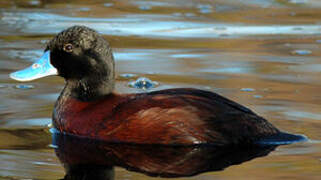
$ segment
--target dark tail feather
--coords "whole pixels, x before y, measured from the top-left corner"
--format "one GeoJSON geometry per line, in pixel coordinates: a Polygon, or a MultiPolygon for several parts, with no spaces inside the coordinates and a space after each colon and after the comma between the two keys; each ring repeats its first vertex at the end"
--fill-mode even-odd
{"type": "Polygon", "coordinates": [[[281,132],[275,135],[263,138],[256,142],[257,144],[264,145],[283,145],[295,143],[300,142],[304,142],[308,140],[308,138],[307,137],[303,135],[291,134],[283,132],[281,132]]]}

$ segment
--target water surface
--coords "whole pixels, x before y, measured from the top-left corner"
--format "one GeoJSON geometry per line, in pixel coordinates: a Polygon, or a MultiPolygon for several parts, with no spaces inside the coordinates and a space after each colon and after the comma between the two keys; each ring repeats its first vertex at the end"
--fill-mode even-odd
{"type": "MultiPolygon", "coordinates": [[[[177,87],[192,87],[214,91],[249,107],[281,129],[289,132],[303,134],[311,138],[310,142],[279,147],[267,156],[229,167],[223,171],[209,172],[183,179],[193,179],[197,180],[214,179],[321,179],[321,173],[321,80],[321,3],[317,0],[302,1],[286,0],[210,0],[185,0],[144,1],[122,0],[115,1],[101,0],[88,1],[36,0],[23,0],[9,1],[1,0],[0,5],[0,143],[0,179],[58,179],[64,177],[65,172],[52,147],[48,125],[51,121],[51,112],[55,101],[64,84],[63,78],[50,77],[27,83],[19,83],[9,79],[8,73],[23,68],[41,56],[46,43],[58,32],[72,25],[86,25],[99,31],[112,45],[116,61],[117,73],[117,92],[140,92],[144,90],[134,88],[128,84],[142,76],[158,83],[156,87],[147,90],[156,90],[177,87]]],[[[115,168],[115,179],[151,179],[146,174],[128,171],[123,168],[115,168]]]]}

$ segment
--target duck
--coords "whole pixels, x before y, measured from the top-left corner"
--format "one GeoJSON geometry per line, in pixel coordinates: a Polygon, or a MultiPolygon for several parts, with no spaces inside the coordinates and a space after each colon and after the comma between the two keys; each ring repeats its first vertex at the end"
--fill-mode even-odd
{"type": "Polygon", "coordinates": [[[47,44],[43,54],[34,64],[27,68],[10,74],[11,78],[20,81],[29,81],[52,75],[57,75],[65,78],[65,85],[54,106],[52,117],[52,123],[55,130],[60,133],[114,143],[153,144],[164,145],[190,145],[211,144],[221,146],[228,145],[264,143],[271,144],[279,144],[304,140],[304,136],[292,134],[281,131],[262,117],[245,107],[214,92],[192,88],[177,88],[139,93],[123,94],[115,92],[115,62],[110,44],[102,35],[93,29],[85,26],[72,26],[60,32],[47,44]]]}

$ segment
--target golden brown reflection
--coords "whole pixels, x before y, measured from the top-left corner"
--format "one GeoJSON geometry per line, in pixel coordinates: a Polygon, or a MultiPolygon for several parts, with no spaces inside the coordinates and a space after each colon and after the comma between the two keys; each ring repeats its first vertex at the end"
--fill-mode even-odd
{"type": "Polygon", "coordinates": [[[132,171],[140,172],[150,176],[171,177],[182,177],[193,176],[202,173],[212,171],[219,171],[233,165],[240,164],[258,157],[266,156],[277,147],[275,146],[229,146],[225,147],[205,146],[166,146],[144,145],[122,144],[112,144],[60,134],[53,134],[53,142],[56,154],[66,169],[66,174],[65,179],[113,179],[114,176],[113,167],[116,166],[122,167],[132,171]]]}

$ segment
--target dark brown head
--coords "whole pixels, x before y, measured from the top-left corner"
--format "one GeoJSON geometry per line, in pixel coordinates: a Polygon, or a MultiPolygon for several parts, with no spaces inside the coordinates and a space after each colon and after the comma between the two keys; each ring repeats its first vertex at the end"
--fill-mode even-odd
{"type": "Polygon", "coordinates": [[[58,74],[66,79],[81,79],[94,76],[100,79],[109,77],[114,79],[114,62],[112,52],[108,42],[99,34],[94,30],[84,26],[73,26],[61,32],[54,37],[48,44],[45,51],[49,50],[50,52],[51,64],[58,69],[58,74]]]}
{"type": "Polygon", "coordinates": [[[111,49],[108,42],[99,34],[94,30],[84,26],[73,26],[57,34],[48,44],[44,52],[44,55],[34,64],[30,68],[11,74],[12,78],[23,81],[31,80],[50,75],[58,75],[66,79],[67,82],[66,89],[70,91],[73,96],[81,100],[88,101],[110,93],[114,86],[114,61],[111,49]]]}

